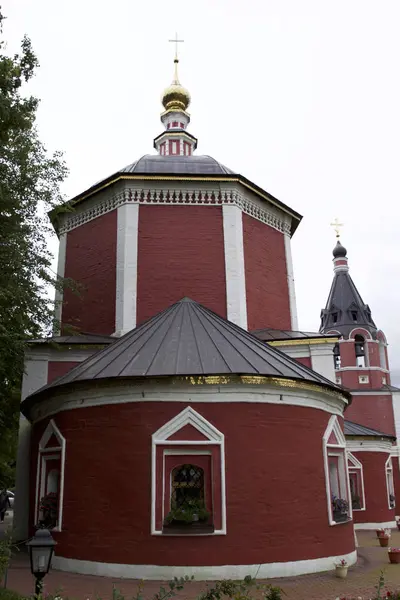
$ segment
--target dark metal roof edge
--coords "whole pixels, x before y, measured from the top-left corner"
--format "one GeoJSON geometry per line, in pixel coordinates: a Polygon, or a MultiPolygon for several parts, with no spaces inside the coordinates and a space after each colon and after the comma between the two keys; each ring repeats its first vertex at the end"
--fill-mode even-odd
{"type": "Polygon", "coordinates": [[[381,438],[383,437],[388,438],[392,440],[396,440],[397,439],[395,435],[389,434],[375,430],[369,427],[364,426],[358,423],[345,419],[344,424],[348,423],[352,425],[366,429],[366,433],[357,433],[345,434],[346,437],[377,437],[381,438]],[[373,433],[368,433],[368,431],[375,432],[373,433]]]}

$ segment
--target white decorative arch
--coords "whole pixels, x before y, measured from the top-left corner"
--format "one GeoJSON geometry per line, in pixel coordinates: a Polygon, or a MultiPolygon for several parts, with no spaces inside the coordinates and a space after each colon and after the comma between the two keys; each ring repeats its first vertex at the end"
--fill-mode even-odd
{"type": "Polygon", "coordinates": [[[353,333],[356,332],[356,334],[361,333],[361,332],[365,335],[365,339],[369,341],[372,341],[373,339],[371,333],[367,330],[360,326],[353,328],[349,334],[349,340],[354,341],[354,338],[353,333]]]}
{"type": "Polygon", "coordinates": [[[206,419],[199,413],[189,406],[176,416],[164,425],[151,436],[154,443],[164,443],[168,441],[170,437],[187,425],[191,425],[204,436],[206,437],[209,443],[221,443],[224,439],[224,435],[206,419]]]}
{"type": "Polygon", "coordinates": [[[204,417],[190,406],[188,406],[177,415],[152,434],[152,467],[151,490],[151,535],[162,535],[163,531],[156,527],[156,503],[160,491],[157,487],[157,446],[171,446],[170,452],[179,452],[179,450],[173,450],[173,447],[178,448],[183,446],[188,448],[189,453],[206,454],[212,451],[210,446],[218,445],[220,448],[220,474],[221,496],[221,528],[213,531],[212,535],[226,535],[226,494],[225,471],[225,447],[224,434],[221,432],[204,417]],[[181,440],[171,439],[174,434],[183,429],[187,425],[194,427],[205,439],[200,440],[186,439],[181,440]]]}

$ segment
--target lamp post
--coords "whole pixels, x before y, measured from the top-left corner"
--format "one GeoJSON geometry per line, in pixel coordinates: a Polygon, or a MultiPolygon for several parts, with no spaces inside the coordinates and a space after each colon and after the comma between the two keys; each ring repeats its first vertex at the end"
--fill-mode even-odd
{"type": "Polygon", "coordinates": [[[54,549],[56,543],[48,529],[38,529],[33,538],[26,543],[29,549],[31,571],[35,578],[35,596],[38,597],[42,591],[42,580],[49,570],[54,549]]]}

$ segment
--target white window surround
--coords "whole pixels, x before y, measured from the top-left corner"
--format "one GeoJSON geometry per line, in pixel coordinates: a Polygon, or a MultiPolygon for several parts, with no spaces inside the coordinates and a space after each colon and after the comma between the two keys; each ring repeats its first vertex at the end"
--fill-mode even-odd
{"type": "Polygon", "coordinates": [[[328,425],[323,437],[323,452],[325,472],[326,495],[329,524],[333,526],[348,522],[349,519],[352,519],[352,507],[349,498],[350,483],[349,482],[349,475],[346,457],[346,441],[338,420],[337,416],[332,415],[329,420],[328,425]],[[329,456],[337,456],[339,470],[338,475],[340,484],[340,488],[346,490],[346,499],[349,504],[349,510],[348,514],[349,518],[345,521],[336,522],[333,517],[331,494],[331,487],[329,473],[329,456]],[[332,433],[336,436],[337,443],[330,443],[329,439],[332,433]]]}
{"type": "Polygon", "coordinates": [[[394,489],[393,470],[393,464],[390,456],[385,463],[385,474],[387,491],[388,505],[389,509],[395,508],[396,502],[391,507],[390,497],[391,493],[395,497],[394,489]]]}
{"type": "MultiPolygon", "coordinates": [[[[206,535],[226,535],[226,498],[225,475],[225,456],[224,435],[200,414],[189,406],[155,432],[152,435],[152,467],[151,490],[151,535],[163,535],[162,530],[157,530],[156,525],[156,500],[157,496],[156,481],[156,451],[157,445],[170,445],[171,449],[165,451],[168,453],[174,450],[173,446],[188,446],[188,454],[202,453],[198,446],[204,446],[204,452],[208,454],[207,445],[220,445],[221,493],[221,508],[222,528],[206,535]],[[195,440],[170,440],[169,438],[187,425],[190,425],[199,431],[206,439],[201,441],[195,440]],[[195,449],[191,449],[194,445],[195,449]]],[[[181,449],[176,448],[175,453],[183,453],[181,449]]]]}
{"type": "Polygon", "coordinates": [[[43,476],[46,472],[46,461],[60,457],[61,467],[59,477],[58,517],[57,527],[53,531],[62,531],[63,509],[64,483],[65,457],[66,441],[52,418],[46,428],[39,443],[37,463],[35,502],[35,522],[38,514],[40,499],[46,494],[47,477],[43,476]],[[45,447],[53,434],[59,443],[59,446],[45,447]]]}
{"type": "Polygon", "coordinates": [[[359,383],[362,384],[368,384],[369,382],[369,377],[366,375],[360,375],[358,378],[359,383]]]}
{"type": "Polygon", "coordinates": [[[365,491],[364,486],[363,467],[362,463],[350,452],[347,452],[347,458],[349,474],[349,478],[351,472],[358,474],[360,479],[361,495],[361,500],[362,508],[358,509],[351,509],[354,511],[365,511],[366,509],[365,491]]]}

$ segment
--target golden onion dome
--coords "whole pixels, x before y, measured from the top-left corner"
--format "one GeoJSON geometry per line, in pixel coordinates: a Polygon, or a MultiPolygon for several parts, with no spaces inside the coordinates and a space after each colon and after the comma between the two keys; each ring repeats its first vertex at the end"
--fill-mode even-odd
{"type": "Polygon", "coordinates": [[[161,100],[165,110],[171,110],[186,111],[190,103],[191,98],[188,90],[181,85],[178,78],[177,67],[179,60],[177,58],[174,60],[175,66],[175,76],[173,81],[171,85],[166,88],[163,93],[161,100]]]}

